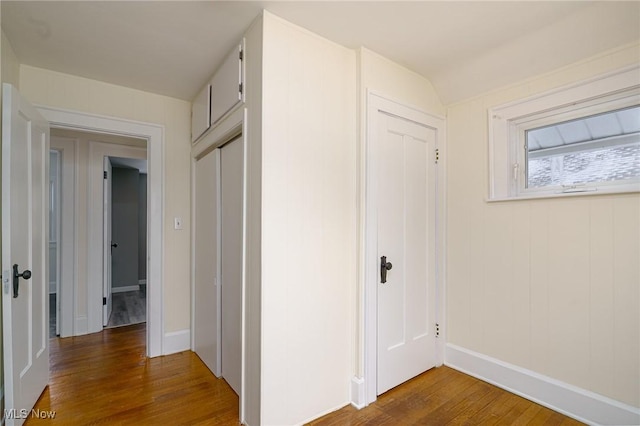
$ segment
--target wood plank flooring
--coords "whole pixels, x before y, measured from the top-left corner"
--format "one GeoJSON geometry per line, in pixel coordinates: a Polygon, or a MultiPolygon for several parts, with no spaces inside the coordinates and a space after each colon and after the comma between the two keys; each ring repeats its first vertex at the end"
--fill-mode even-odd
{"type": "Polygon", "coordinates": [[[148,359],[145,355],[145,323],[131,326],[107,329],[100,333],[83,336],[51,340],[50,365],[50,384],[37,402],[35,409],[43,411],[55,410],[55,419],[28,418],[26,424],[95,425],[237,425],[239,408],[237,396],[223,379],[216,378],[195,354],[189,351],[167,356],[148,359]]]}
{"type": "Polygon", "coordinates": [[[116,327],[146,322],[146,291],[139,290],[135,291],[112,293],[112,311],[108,323],[106,327],[116,327]]]}
{"type": "Polygon", "coordinates": [[[415,378],[379,396],[375,403],[361,410],[348,406],[314,421],[308,424],[313,426],[374,425],[434,425],[561,425],[565,426],[582,425],[577,421],[487,383],[444,366],[430,370],[415,378]]]}
{"type": "MultiPolygon", "coordinates": [[[[223,379],[217,379],[194,353],[188,351],[168,356],[149,359],[145,356],[145,323],[129,326],[107,329],[101,333],[69,338],[51,340],[51,376],[49,385],[35,406],[36,411],[55,411],[55,419],[28,418],[26,424],[85,425],[239,425],[238,397],[223,379]]],[[[572,426],[580,423],[539,405],[447,367],[440,367],[429,371],[381,395],[375,403],[361,410],[348,406],[312,422],[311,426],[376,425],[555,425],[572,426]]]]}

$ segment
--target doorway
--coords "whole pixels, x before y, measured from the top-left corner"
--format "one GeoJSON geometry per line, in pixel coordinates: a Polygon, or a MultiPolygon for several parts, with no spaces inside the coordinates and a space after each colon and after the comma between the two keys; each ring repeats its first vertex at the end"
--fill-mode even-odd
{"type": "MultiPolygon", "coordinates": [[[[163,253],[163,182],[162,175],[164,130],[162,126],[87,114],[39,106],[39,111],[56,131],[79,131],[108,137],[113,135],[136,138],[146,143],[147,151],[143,156],[148,162],[148,218],[147,317],[147,356],[152,357],[163,355],[163,269],[162,265],[163,253]]],[[[72,266],[65,269],[74,272],[69,280],[62,279],[61,287],[69,286],[71,295],[67,299],[72,306],[62,307],[62,319],[69,312],[68,336],[98,332],[103,329],[102,278],[102,215],[97,218],[90,218],[85,225],[85,233],[80,235],[75,231],[71,243],[72,250],[67,250],[72,266]],[[82,256],[90,256],[92,266],[89,271],[79,270],[82,256]],[[77,291],[79,284],[87,287],[81,292],[77,291]],[[78,252],[71,252],[77,246],[78,252]]],[[[78,165],[89,163],[89,148],[83,152],[83,145],[78,142],[71,142],[69,155],[63,155],[63,161],[70,161],[74,166],[68,180],[73,182],[74,194],[79,196],[70,202],[63,201],[62,205],[68,207],[71,214],[63,214],[63,221],[68,219],[71,225],[66,228],[74,229],[75,225],[84,220],[77,212],[83,204],[101,213],[103,201],[101,197],[93,197],[88,200],[80,200],[80,194],[100,194],[102,182],[102,164],[98,165],[97,174],[85,179],[74,173],[78,165]]],[[[91,150],[91,155],[100,154],[100,147],[91,150]]]]}
{"type": "Polygon", "coordinates": [[[365,333],[364,360],[364,405],[371,403],[382,393],[431,368],[442,364],[442,347],[438,338],[443,301],[438,286],[441,267],[441,224],[437,221],[442,215],[441,189],[438,184],[443,175],[439,160],[440,143],[444,142],[444,119],[432,116],[373,94],[368,95],[368,122],[366,158],[366,190],[364,252],[365,275],[364,279],[365,333]]]}
{"type": "Polygon", "coordinates": [[[103,194],[105,198],[104,219],[105,289],[104,296],[107,300],[103,307],[104,311],[104,326],[110,328],[146,322],[147,218],[147,160],[110,156],[104,159],[105,173],[103,194]]]}

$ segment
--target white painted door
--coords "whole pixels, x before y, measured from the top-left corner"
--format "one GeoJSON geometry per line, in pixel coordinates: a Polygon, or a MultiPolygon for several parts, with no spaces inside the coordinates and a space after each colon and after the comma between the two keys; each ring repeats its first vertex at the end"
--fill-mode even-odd
{"type": "Polygon", "coordinates": [[[117,248],[117,243],[112,241],[112,165],[109,157],[104,157],[103,162],[103,233],[104,236],[103,241],[103,326],[107,326],[112,309],[112,255],[114,248],[117,248]]]}
{"type": "Polygon", "coordinates": [[[242,139],[239,138],[224,146],[221,150],[221,268],[221,277],[222,375],[239,396],[241,388],[241,335],[242,303],[242,252],[243,230],[242,226],[243,208],[243,152],[242,139]]]}
{"type": "Polygon", "coordinates": [[[195,231],[194,235],[195,243],[195,277],[193,301],[194,309],[193,321],[194,339],[194,350],[199,357],[216,376],[220,376],[220,323],[218,306],[220,298],[220,289],[218,284],[220,271],[219,255],[220,229],[219,207],[220,163],[220,150],[216,149],[198,160],[195,165],[195,231]]]}
{"type": "Polygon", "coordinates": [[[376,120],[378,124],[375,146],[378,169],[377,180],[378,301],[377,312],[378,335],[377,394],[382,393],[435,366],[435,167],[434,162],[435,130],[382,112],[377,112],[376,120]],[[386,283],[382,281],[386,272],[386,283]]]}
{"type": "Polygon", "coordinates": [[[12,85],[3,84],[2,148],[2,247],[4,387],[6,425],[18,425],[25,422],[21,410],[30,410],[48,383],[49,373],[49,312],[48,285],[49,261],[48,257],[49,155],[49,125],[12,85]],[[27,279],[27,269],[31,276],[27,279]],[[23,273],[23,277],[15,276],[23,273]]]}

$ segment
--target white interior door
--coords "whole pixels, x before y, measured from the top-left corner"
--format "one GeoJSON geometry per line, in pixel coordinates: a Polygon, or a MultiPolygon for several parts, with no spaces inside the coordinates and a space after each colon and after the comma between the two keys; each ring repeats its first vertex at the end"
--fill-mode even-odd
{"type": "Polygon", "coordinates": [[[117,243],[112,241],[112,165],[109,157],[105,156],[103,162],[103,233],[103,326],[107,326],[112,310],[112,252],[117,243]]]}
{"type": "Polygon", "coordinates": [[[435,167],[434,163],[435,131],[419,124],[379,112],[376,118],[378,125],[375,145],[378,170],[376,178],[377,188],[378,295],[377,318],[378,335],[377,393],[380,394],[435,366],[435,167]]]}
{"type": "Polygon", "coordinates": [[[220,231],[219,197],[220,175],[220,150],[216,149],[197,161],[195,165],[195,277],[193,301],[194,305],[194,351],[216,376],[221,376],[220,357],[220,321],[218,308],[220,295],[219,279],[220,269],[219,255],[220,231]]]}
{"type": "Polygon", "coordinates": [[[243,206],[243,152],[242,139],[238,138],[224,146],[221,150],[221,261],[221,277],[222,367],[222,375],[239,396],[241,388],[241,330],[242,308],[242,245],[243,237],[242,228],[243,206]]]}
{"type": "Polygon", "coordinates": [[[23,424],[24,420],[20,410],[30,410],[48,383],[49,374],[48,261],[49,220],[48,216],[49,196],[49,125],[12,85],[3,84],[2,149],[2,249],[4,377],[5,408],[12,411],[5,410],[7,425],[23,424]]]}

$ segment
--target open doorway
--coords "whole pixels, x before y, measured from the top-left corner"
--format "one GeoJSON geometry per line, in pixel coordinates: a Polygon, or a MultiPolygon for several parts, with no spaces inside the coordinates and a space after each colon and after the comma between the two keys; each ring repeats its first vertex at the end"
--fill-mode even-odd
{"type": "MultiPolygon", "coordinates": [[[[147,139],[66,129],[51,128],[50,177],[51,211],[50,259],[50,337],[65,337],[97,332],[108,324],[109,316],[102,321],[106,286],[110,297],[114,285],[117,293],[136,289],[139,299],[129,304],[134,315],[119,315],[112,325],[120,325],[147,322],[147,276],[149,269],[147,262],[148,218],[147,213],[149,177],[147,163],[147,139]],[[126,243],[122,248],[133,247],[134,275],[131,282],[118,279],[116,283],[108,282],[108,287],[103,279],[106,264],[102,261],[104,252],[110,249],[111,240],[106,241],[103,231],[105,204],[103,200],[104,183],[103,166],[105,159],[114,163],[117,179],[121,172],[135,174],[135,186],[128,190],[128,194],[135,194],[134,226],[124,233],[134,233],[134,243],[126,243]],[[97,327],[92,324],[91,317],[101,319],[97,327]]],[[[121,209],[120,194],[128,189],[120,190],[122,185],[116,183],[116,210],[121,209]]],[[[117,219],[116,231],[121,223],[125,223],[131,213],[125,210],[125,218],[117,219]]],[[[116,299],[116,307],[122,306],[116,299]]]]}
{"type": "Polygon", "coordinates": [[[104,303],[104,326],[110,328],[146,322],[146,265],[147,249],[146,245],[147,235],[147,160],[111,156],[105,158],[104,190],[105,198],[104,220],[105,242],[105,298],[111,298],[104,303]]]}

